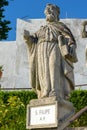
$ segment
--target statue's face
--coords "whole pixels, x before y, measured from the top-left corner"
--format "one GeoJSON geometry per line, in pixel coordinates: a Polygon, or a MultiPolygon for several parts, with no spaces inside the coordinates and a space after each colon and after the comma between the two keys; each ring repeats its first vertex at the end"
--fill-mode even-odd
{"type": "Polygon", "coordinates": [[[51,6],[47,6],[45,10],[46,17],[46,21],[52,22],[57,21],[57,13],[55,9],[56,8],[54,8],[51,6]]]}

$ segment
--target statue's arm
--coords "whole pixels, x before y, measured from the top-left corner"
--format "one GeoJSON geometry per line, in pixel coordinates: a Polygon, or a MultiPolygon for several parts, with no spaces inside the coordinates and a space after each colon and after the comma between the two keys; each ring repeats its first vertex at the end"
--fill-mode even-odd
{"type": "Polygon", "coordinates": [[[76,49],[77,45],[76,47],[76,42],[74,38],[74,37],[70,31],[70,34],[66,34],[65,37],[67,40],[66,39],[67,42],[69,53],[71,56],[75,56],[76,54],[76,49]]]}
{"type": "Polygon", "coordinates": [[[68,45],[74,44],[76,47],[76,42],[74,37],[71,31],[64,23],[60,22],[59,21],[59,26],[61,34],[62,35],[67,39],[68,43],[68,45]]]}
{"type": "Polygon", "coordinates": [[[64,24],[62,24],[61,28],[62,26],[61,36],[57,39],[59,39],[61,48],[63,48],[63,51],[62,52],[66,50],[66,54],[68,54],[67,57],[71,60],[73,61],[71,62],[77,62],[78,60],[77,61],[76,48],[76,42],[74,37],[72,33],[68,27],[64,24]],[[62,43],[62,44],[61,45],[61,43],[62,43]]]}
{"type": "Polygon", "coordinates": [[[25,43],[26,41],[27,45],[30,45],[34,43],[37,43],[38,39],[36,35],[35,34],[31,35],[30,35],[29,31],[25,30],[24,31],[24,35],[25,43]]]}
{"type": "Polygon", "coordinates": [[[64,37],[68,38],[68,48],[69,54],[73,62],[77,62],[78,61],[76,51],[76,47],[77,47],[75,39],[73,35],[69,29],[70,34],[69,34],[64,37]]]}

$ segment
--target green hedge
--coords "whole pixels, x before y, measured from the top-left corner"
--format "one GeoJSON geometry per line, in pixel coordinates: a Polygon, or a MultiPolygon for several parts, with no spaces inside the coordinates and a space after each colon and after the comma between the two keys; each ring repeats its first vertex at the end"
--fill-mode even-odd
{"type": "MultiPolygon", "coordinates": [[[[7,92],[3,91],[0,91],[0,130],[26,130],[26,106],[29,102],[32,98],[33,99],[37,98],[37,94],[36,96],[35,92],[31,91],[9,91],[11,92],[5,91],[7,92]]],[[[78,90],[80,91],[74,91],[72,92],[69,100],[73,103],[75,108],[76,108],[76,112],[85,107],[86,105],[87,107],[87,93],[86,89],[85,91],[78,90]]],[[[72,125],[74,127],[87,126],[87,112],[85,112],[77,121],[76,119],[72,125]]]]}
{"type": "Polygon", "coordinates": [[[26,106],[29,102],[32,98],[33,99],[37,98],[37,95],[32,91],[16,91],[8,92],[0,91],[0,130],[26,130],[26,106]]]}
{"type": "Polygon", "coordinates": [[[0,91],[0,99],[2,99],[4,103],[7,103],[7,101],[10,95],[11,96],[13,97],[14,96],[18,96],[16,97],[20,98],[20,99],[26,106],[28,104],[31,99],[33,99],[37,98],[37,96],[34,91],[30,91],[32,90],[28,91],[0,91]]]}
{"type": "MultiPolygon", "coordinates": [[[[72,102],[76,110],[76,112],[77,112],[86,106],[87,106],[87,90],[77,90],[72,92],[69,100],[72,102]]],[[[76,127],[87,126],[87,111],[85,112],[77,119],[76,119],[72,125],[74,127],[76,127]]]]}

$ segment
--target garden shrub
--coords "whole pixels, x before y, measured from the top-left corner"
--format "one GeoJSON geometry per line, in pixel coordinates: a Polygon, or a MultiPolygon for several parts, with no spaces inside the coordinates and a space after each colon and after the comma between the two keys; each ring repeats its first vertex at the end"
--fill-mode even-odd
{"type": "Polygon", "coordinates": [[[37,95],[32,91],[16,91],[8,92],[0,91],[0,130],[26,130],[26,106],[29,102],[32,99],[37,98],[37,95]]]}
{"type": "Polygon", "coordinates": [[[0,130],[9,130],[10,128],[16,130],[16,129],[19,130],[17,129],[21,130],[21,126],[23,130],[25,127],[24,123],[25,121],[25,117],[24,119],[25,115],[25,105],[19,100],[21,99],[16,96],[10,96],[8,99],[7,104],[3,103],[2,99],[1,101],[0,110],[0,128],[1,126],[0,130]],[[22,121],[21,119],[22,116],[22,121]]]}
{"type": "MultiPolygon", "coordinates": [[[[26,130],[26,106],[29,102],[32,99],[36,99],[37,97],[37,96],[34,91],[9,91],[11,92],[7,91],[0,91],[0,130],[26,130]]],[[[87,90],[76,90],[71,93],[70,98],[69,100],[73,103],[75,108],[76,108],[76,112],[78,112],[78,111],[86,106],[87,106],[87,90]]],[[[78,119],[77,118],[71,126],[74,127],[87,126],[87,112],[85,112],[85,113],[81,115],[78,119]]]]}
{"type": "MultiPolygon", "coordinates": [[[[86,106],[87,106],[87,90],[76,90],[72,92],[69,100],[72,102],[75,108],[76,112],[77,112],[86,106]]],[[[76,127],[78,127],[87,126],[87,111],[83,113],[79,118],[75,120],[71,126],[76,127]]]]}

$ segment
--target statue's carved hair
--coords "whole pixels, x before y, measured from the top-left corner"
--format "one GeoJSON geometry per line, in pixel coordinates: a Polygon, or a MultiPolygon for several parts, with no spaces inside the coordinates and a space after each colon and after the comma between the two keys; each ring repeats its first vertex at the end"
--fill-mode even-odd
{"type": "Polygon", "coordinates": [[[46,9],[48,7],[52,7],[56,10],[59,15],[60,13],[60,9],[57,5],[51,4],[47,4],[46,9]]]}

